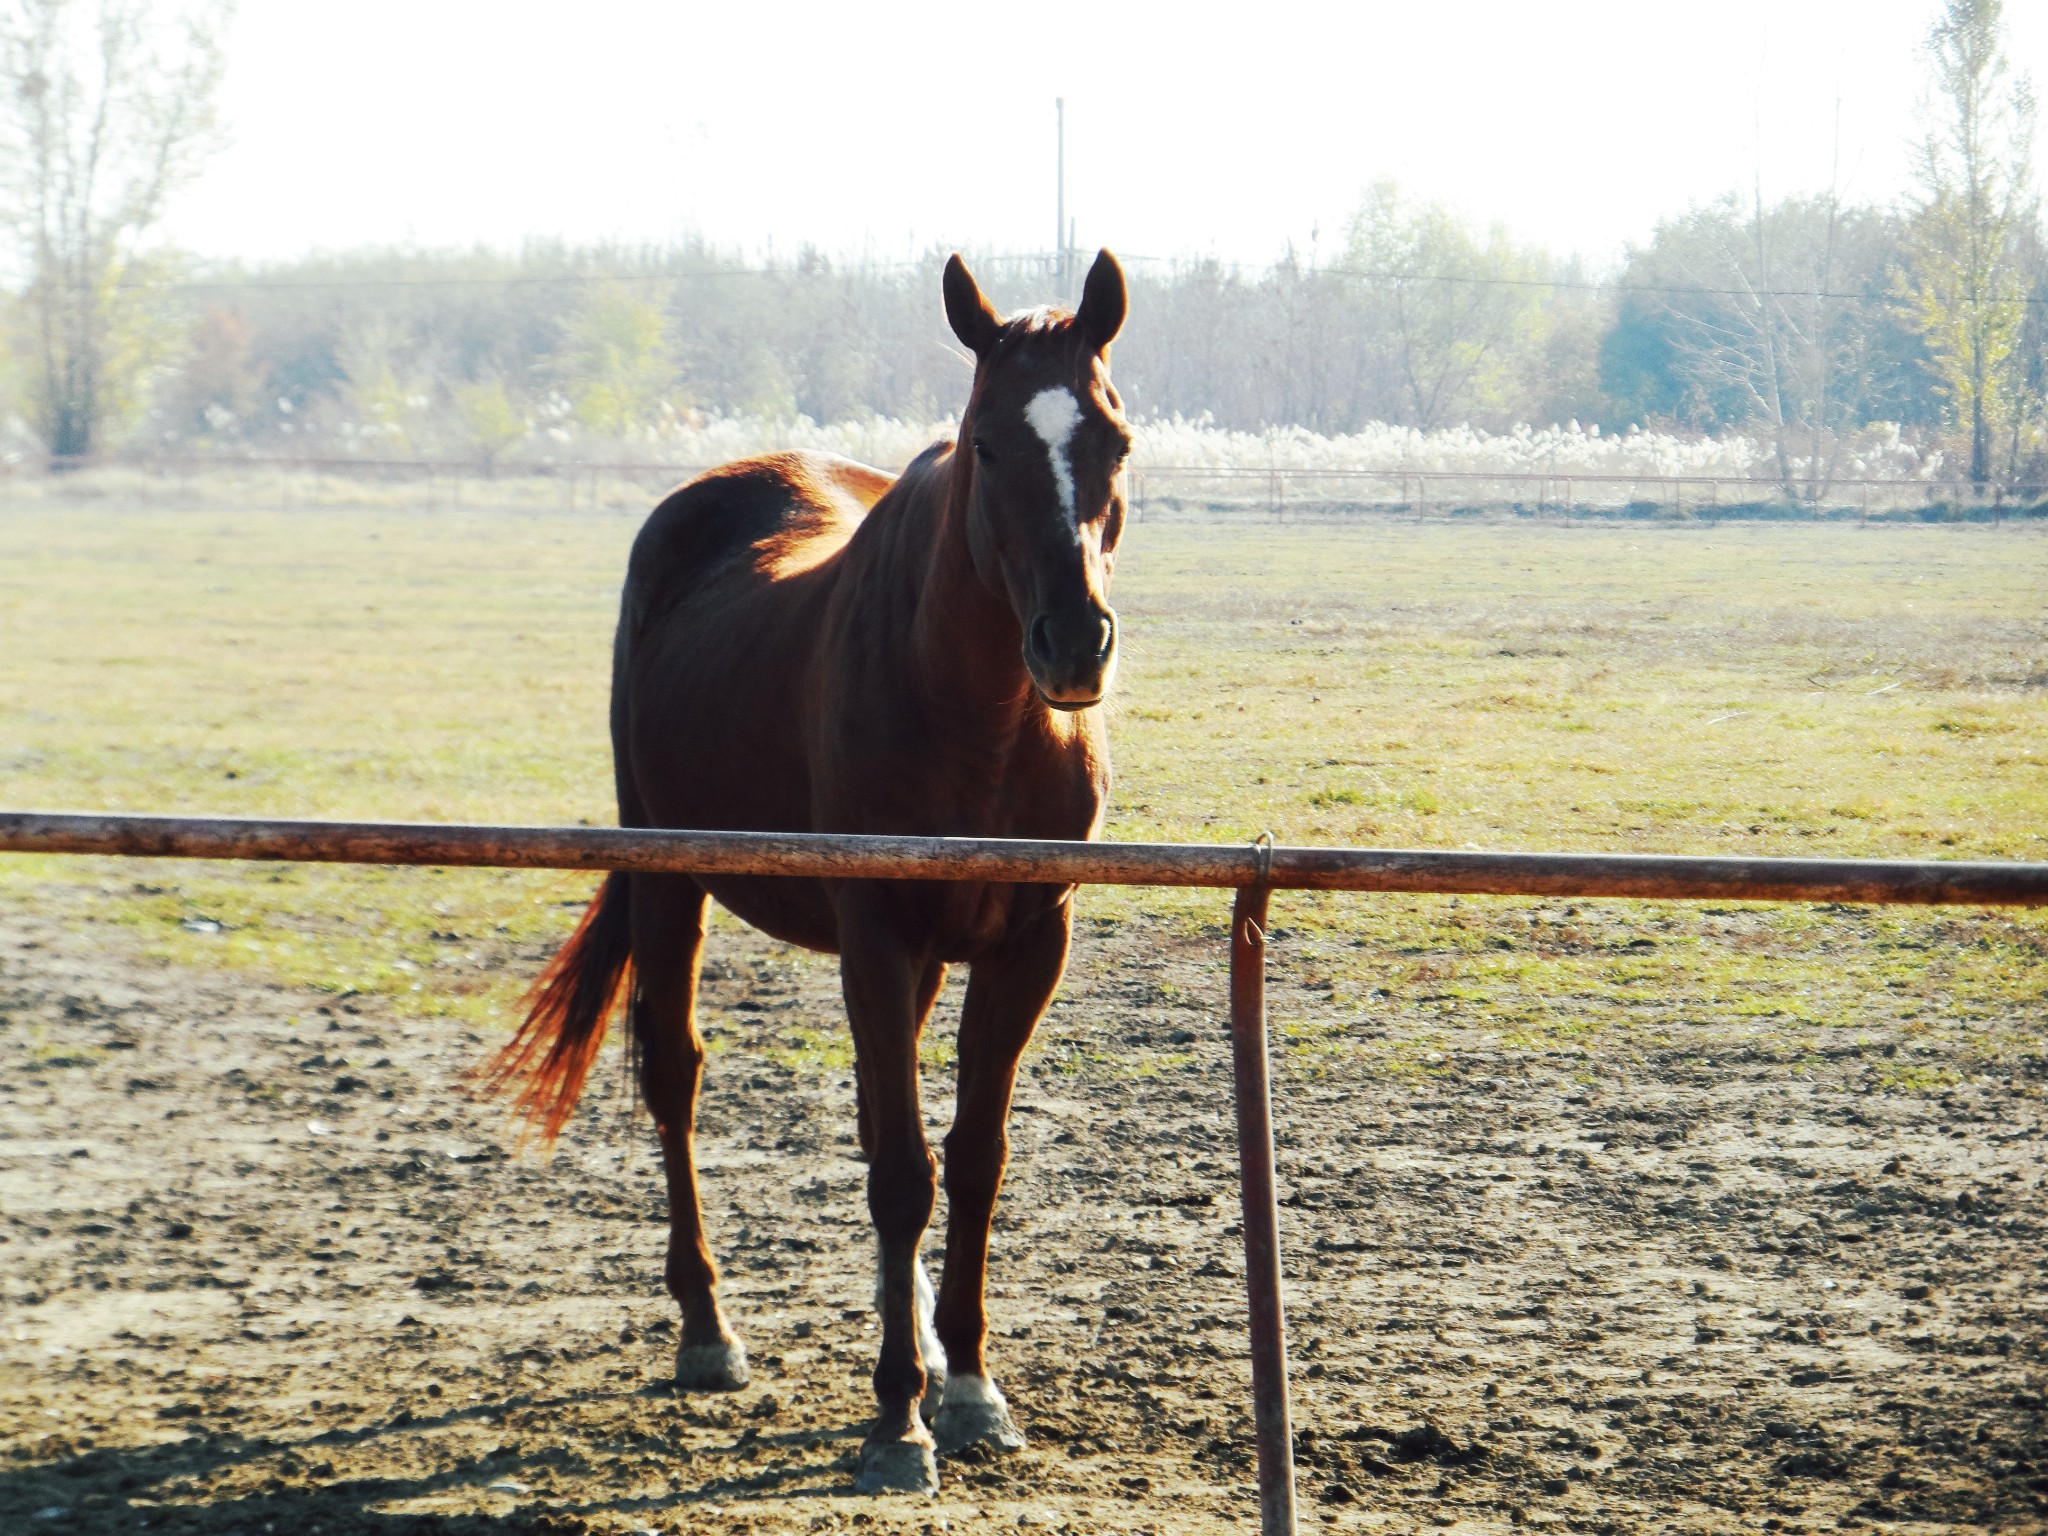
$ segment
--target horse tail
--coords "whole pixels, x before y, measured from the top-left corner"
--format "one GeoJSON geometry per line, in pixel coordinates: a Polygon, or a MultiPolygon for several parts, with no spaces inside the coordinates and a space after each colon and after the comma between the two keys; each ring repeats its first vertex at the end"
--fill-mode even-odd
{"type": "Polygon", "coordinates": [[[559,950],[525,996],[526,1017],[518,1031],[481,1072],[483,1093],[494,1094],[523,1079],[514,1108],[539,1129],[544,1144],[552,1145],[571,1116],[620,997],[630,994],[633,971],[629,876],[619,871],[609,874],[570,938],[559,950]]]}

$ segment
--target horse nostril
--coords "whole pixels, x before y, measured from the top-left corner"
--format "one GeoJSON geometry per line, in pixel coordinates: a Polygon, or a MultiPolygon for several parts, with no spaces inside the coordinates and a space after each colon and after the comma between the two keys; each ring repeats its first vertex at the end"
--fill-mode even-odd
{"type": "Polygon", "coordinates": [[[1031,624],[1028,637],[1028,644],[1032,655],[1042,664],[1052,660],[1051,627],[1049,616],[1041,613],[1031,624]]]}
{"type": "Polygon", "coordinates": [[[1106,661],[1115,643],[1115,625],[1113,616],[1105,615],[1099,622],[1098,643],[1094,660],[1099,665],[1106,661]]]}

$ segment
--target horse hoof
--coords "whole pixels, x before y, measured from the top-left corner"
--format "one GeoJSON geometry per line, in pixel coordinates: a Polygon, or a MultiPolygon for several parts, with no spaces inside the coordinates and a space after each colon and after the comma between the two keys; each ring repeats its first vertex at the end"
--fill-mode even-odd
{"type": "Polygon", "coordinates": [[[681,1391],[728,1392],[740,1390],[749,1383],[750,1374],[745,1346],[737,1340],[722,1340],[709,1343],[678,1346],[675,1365],[675,1384],[681,1391]]]}
{"type": "Polygon", "coordinates": [[[863,1446],[855,1490],[863,1494],[900,1493],[935,1495],[940,1487],[934,1449],[928,1440],[869,1441],[863,1446]]]}
{"type": "Polygon", "coordinates": [[[941,1408],[932,1425],[938,1455],[951,1457],[977,1445],[1002,1455],[1026,1448],[1027,1439],[1015,1422],[1006,1403],[998,1396],[991,1402],[956,1402],[941,1408]]]}

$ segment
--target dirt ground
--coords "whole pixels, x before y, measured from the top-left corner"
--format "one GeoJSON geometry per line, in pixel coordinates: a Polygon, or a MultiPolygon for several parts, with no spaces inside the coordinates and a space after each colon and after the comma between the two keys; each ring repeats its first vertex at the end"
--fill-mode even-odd
{"type": "MultiPolygon", "coordinates": [[[[1163,1532],[1255,1528],[1218,906],[1211,932],[1148,917],[1091,925],[1022,1085],[993,1275],[994,1367],[1033,1443],[1015,1459],[947,1465],[937,1501],[855,1497],[850,1469],[869,1403],[872,1260],[844,1059],[792,1050],[790,1027],[837,1017],[834,971],[720,922],[704,984],[715,1053],[702,1120],[708,1212],[756,1379],[735,1397],[677,1399],[665,1383],[675,1333],[659,1278],[665,1214],[652,1142],[609,1069],[552,1163],[517,1154],[501,1110],[469,1100],[460,1079],[493,1040],[332,996],[155,963],[56,890],[42,907],[0,909],[0,1525],[13,1532],[373,1533],[942,1531],[1163,1532]]],[[[1276,909],[1273,1014],[1329,1028],[1279,1053],[1277,1090],[1305,1530],[1666,1532],[2048,1530],[2048,1274],[2044,1274],[2044,1061],[2038,1050],[1996,1064],[1884,1018],[1832,1055],[1780,1047],[1756,1022],[1656,1000],[1672,1028],[1555,1049],[1507,1048],[1414,984],[1389,990],[1383,1014],[1431,1010],[1463,1045],[1400,1072],[1366,1049],[1377,1026],[1335,1006],[1290,943],[1284,899],[1276,909]]],[[[1623,908],[1531,909],[1532,944],[1654,946],[1623,908]]],[[[951,1087],[943,1062],[929,1076],[935,1127],[951,1087]]],[[[1955,943],[1996,915],[1953,913],[1955,943]]],[[[533,968],[542,956],[510,949],[485,963],[533,968]]],[[[1750,914],[1711,918],[1738,943],[1750,914]]]]}

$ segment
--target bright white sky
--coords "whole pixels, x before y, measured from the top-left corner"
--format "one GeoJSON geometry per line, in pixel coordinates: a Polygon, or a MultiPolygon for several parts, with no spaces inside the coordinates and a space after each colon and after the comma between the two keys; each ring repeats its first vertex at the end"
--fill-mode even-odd
{"type": "MultiPolygon", "coordinates": [[[[1067,98],[1068,204],[1083,243],[1143,256],[1201,252],[1262,264],[1289,242],[1332,256],[1361,187],[1383,176],[1552,248],[1605,262],[1685,206],[1749,184],[1761,166],[1766,195],[1826,187],[1839,125],[1841,186],[1852,197],[1887,200],[1905,189],[1924,71],[1918,51],[1937,0],[1732,0],[1685,6],[1642,0],[1315,3],[1291,0],[1224,6],[1043,0],[1018,10],[957,0],[859,4],[470,0],[242,0],[224,101],[233,141],[177,203],[169,234],[199,253],[262,259],[379,243],[515,246],[529,236],[662,242],[693,231],[758,254],[804,243],[888,260],[933,243],[1027,250],[1052,244],[1054,96],[1067,98]]],[[[2048,4],[2008,5],[2010,55],[2048,87],[2048,4]]]]}

